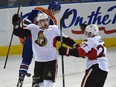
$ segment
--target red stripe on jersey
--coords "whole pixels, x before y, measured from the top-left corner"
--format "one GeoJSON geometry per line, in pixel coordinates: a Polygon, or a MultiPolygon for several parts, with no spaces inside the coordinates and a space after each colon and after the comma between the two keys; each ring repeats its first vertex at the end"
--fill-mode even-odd
{"type": "Polygon", "coordinates": [[[85,50],[84,50],[80,47],[79,46],[78,51],[79,57],[83,57],[87,55],[86,54],[85,50]]]}
{"type": "Polygon", "coordinates": [[[20,68],[28,69],[28,66],[25,66],[21,65],[20,68]]]}
{"type": "Polygon", "coordinates": [[[83,79],[81,85],[81,87],[85,87],[85,85],[90,74],[91,74],[92,70],[93,69],[88,69],[90,70],[87,70],[83,79]]]}
{"type": "Polygon", "coordinates": [[[87,59],[93,60],[97,59],[97,50],[93,48],[92,47],[91,51],[86,54],[86,56],[89,58],[87,59]]]}
{"type": "Polygon", "coordinates": [[[55,37],[53,40],[53,46],[56,47],[57,39],[55,37]]]}
{"type": "Polygon", "coordinates": [[[45,13],[51,18],[55,25],[57,25],[57,21],[56,18],[52,15],[50,11],[43,8],[44,7],[39,7],[39,6],[35,8],[35,10],[39,10],[44,13],[45,13]]]}

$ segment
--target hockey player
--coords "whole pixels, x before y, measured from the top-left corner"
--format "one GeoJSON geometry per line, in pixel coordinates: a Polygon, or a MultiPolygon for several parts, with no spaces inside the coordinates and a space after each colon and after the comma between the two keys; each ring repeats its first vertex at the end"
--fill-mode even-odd
{"type": "MultiPolygon", "coordinates": [[[[55,1],[53,1],[49,3],[48,9],[42,8],[44,7],[39,7],[39,6],[35,8],[30,12],[27,14],[23,15],[23,27],[25,27],[30,24],[37,24],[36,18],[38,13],[45,13],[49,16],[50,20],[49,23],[50,21],[50,25],[54,25],[53,24],[57,25],[57,21],[55,17],[53,16],[61,10],[61,6],[59,2],[55,1]]],[[[19,71],[19,78],[17,86],[18,87],[19,87],[18,85],[21,85],[24,79],[25,75],[28,75],[27,70],[28,72],[28,68],[32,60],[33,55],[32,48],[31,35],[29,35],[29,36],[24,39],[25,38],[20,38],[20,42],[23,43],[23,49],[22,56],[22,60],[19,71]]],[[[16,13],[13,18],[13,24],[16,25],[18,21],[17,19],[19,19],[18,15],[16,13]]]]}
{"type": "Polygon", "coordinates": [[[98,26],[94,24],[90,25],[88,25],[85,29],[84,33],[87,37],[80,45],[80,47],[71,49],[64,47],[60,47],[59,50],[60,55],[63,55],[72,56],[86,58],[87,60],[87,64],[86,68],[85,75],[82,82],[81,87],[103,87],[106,79],[107,78],[108,70],[108,60],[106,56],[106,48],[104,42],[101,38],[102,37],[98,35],[99,31],[98,26]]]}
{"type": "MultiPolygon", "coordinates": [[[[16,36],[27,37],[29,35],[33,36],[32,37],[32,45],[33,53],[35,60],[35,64],[33,80],[32,87],[54,87],[55,78],[57,69],[57,59],[58,53],[56,49],[56,45],[55,45],[58,39],[59,42],[60,36],[60,28],[59,30],[58,26],[54,25],[49,25],[49,20],[48,15],[47,15],[44,13],[40,13],[39,15],[38,13],[37,19],[38,25],[32,24],[29,25],[25,28],[27,29],[16,29],[15,28],[14,33],[16,36]]],[[[67,36],[62,33],[63,37],[63,42],[66,43],[64,42],[69,42],[67,45],[71,46],[72,47],[74,46],[72,45],[76,43],[74,41],[70,39],[70,42],[67,40],[69,40],[67,36]]]]}

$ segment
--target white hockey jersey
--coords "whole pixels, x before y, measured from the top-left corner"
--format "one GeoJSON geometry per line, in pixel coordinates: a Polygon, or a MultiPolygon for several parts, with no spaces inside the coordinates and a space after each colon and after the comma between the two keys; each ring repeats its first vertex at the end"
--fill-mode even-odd
{"type": "Polygon", "coordinates": [[[99,64],[99,67],[101,70],[108,71],[108,60],[106,56],[106,52],[107,50],[105,46],[103,40],[102,42],[101,36],[97,35],[99,36],[95,36],[91,38],[87,38],[84,42],[83,41],[81,45],[80,45],[82,49],[83,49],[86,54],[87,52],[86,56],[87,60],[87,64],[86,69],[90,68],[91,66],[95,64],[99,64]]]}
{"type": "MultiPolygon", "coordinates": [[[[58,53],[55,46],[53,45],[54,43],[54,39],[56,36],[60,36],[60,28],[59,30],[58,26],[54,25],[49,25],[48,29],[43,30],[38,26],[34,24],[31,24],[27,26],[27,30],[28,28],[31,32],[32,38],[32,45],[33,53],[35,60],[36,61],[40,62],[44,62],[51,61],[56,59],[58,55],[58,53]]],[[[66,35],[62,34],[64,37],[68,37],[66,35]]]]}

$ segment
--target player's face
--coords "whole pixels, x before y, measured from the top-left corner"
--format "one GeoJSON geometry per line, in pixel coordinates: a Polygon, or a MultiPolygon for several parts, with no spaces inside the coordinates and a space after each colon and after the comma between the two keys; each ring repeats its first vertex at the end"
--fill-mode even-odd
{"type": "Polygon", "coordinates": [[[92,37],[92,33],[90,32],[84,31],[85,36],[90,37],[92,37]]]}
{"type": "Polygon", "coordinates": [[[40,20],[39,25],[42,29],[47,29],[49,25],[49,18],[45,19],[40,20]]]}
{"type": "Polygon", "coordinates": [[[92,33],[90,31],[88,34],[88,37],[92,37],[92,33]]]}

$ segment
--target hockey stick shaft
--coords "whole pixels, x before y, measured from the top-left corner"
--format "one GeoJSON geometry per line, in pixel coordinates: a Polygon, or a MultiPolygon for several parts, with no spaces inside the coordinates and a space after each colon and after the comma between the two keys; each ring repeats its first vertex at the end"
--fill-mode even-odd
{"type": "MultiPolygon", "coordinates": [[[[62,23],[64,19],[68,18],[70,14],[71,16],[72,12],[73,11],[69,11],[68,13],[63,15],[60,21],[60,32],[61,44],[61,48],[63,45],[62,32],[62,24],[64,23],[62,23]]],[[[63,55],[61,55],[62,63],[62,75],[63,87],[65,87],[65,81],[64,68],[64,59],[63,55]]]]}
{"type": "MultiPolygon", "coordinates": [[[[12,41],[13,37],[13,32],[12,33],[10,41],[8,48],[8,49],[5,61],[4,68],[5,70],[7,62],[9,54],[12,41]]],[[[17,14],[19,14],[20,9],[21,5],[21,3],[18,8],[17,14]]],[[[14,31],[15,26],[13,26],[13,31],[14,31]]]]}
{"type": "MultiPolygon", "coordinates": [[[[62,67],[62,75],[63,87],[65,87],[65,82],[64,69],[64,59],[63,55],[61,55],[62,67]]],[[[62,20],[61,18],[60,25],[60,32],[61,44],[61,48],[63,46],[62,33],[62,20]]]]}

